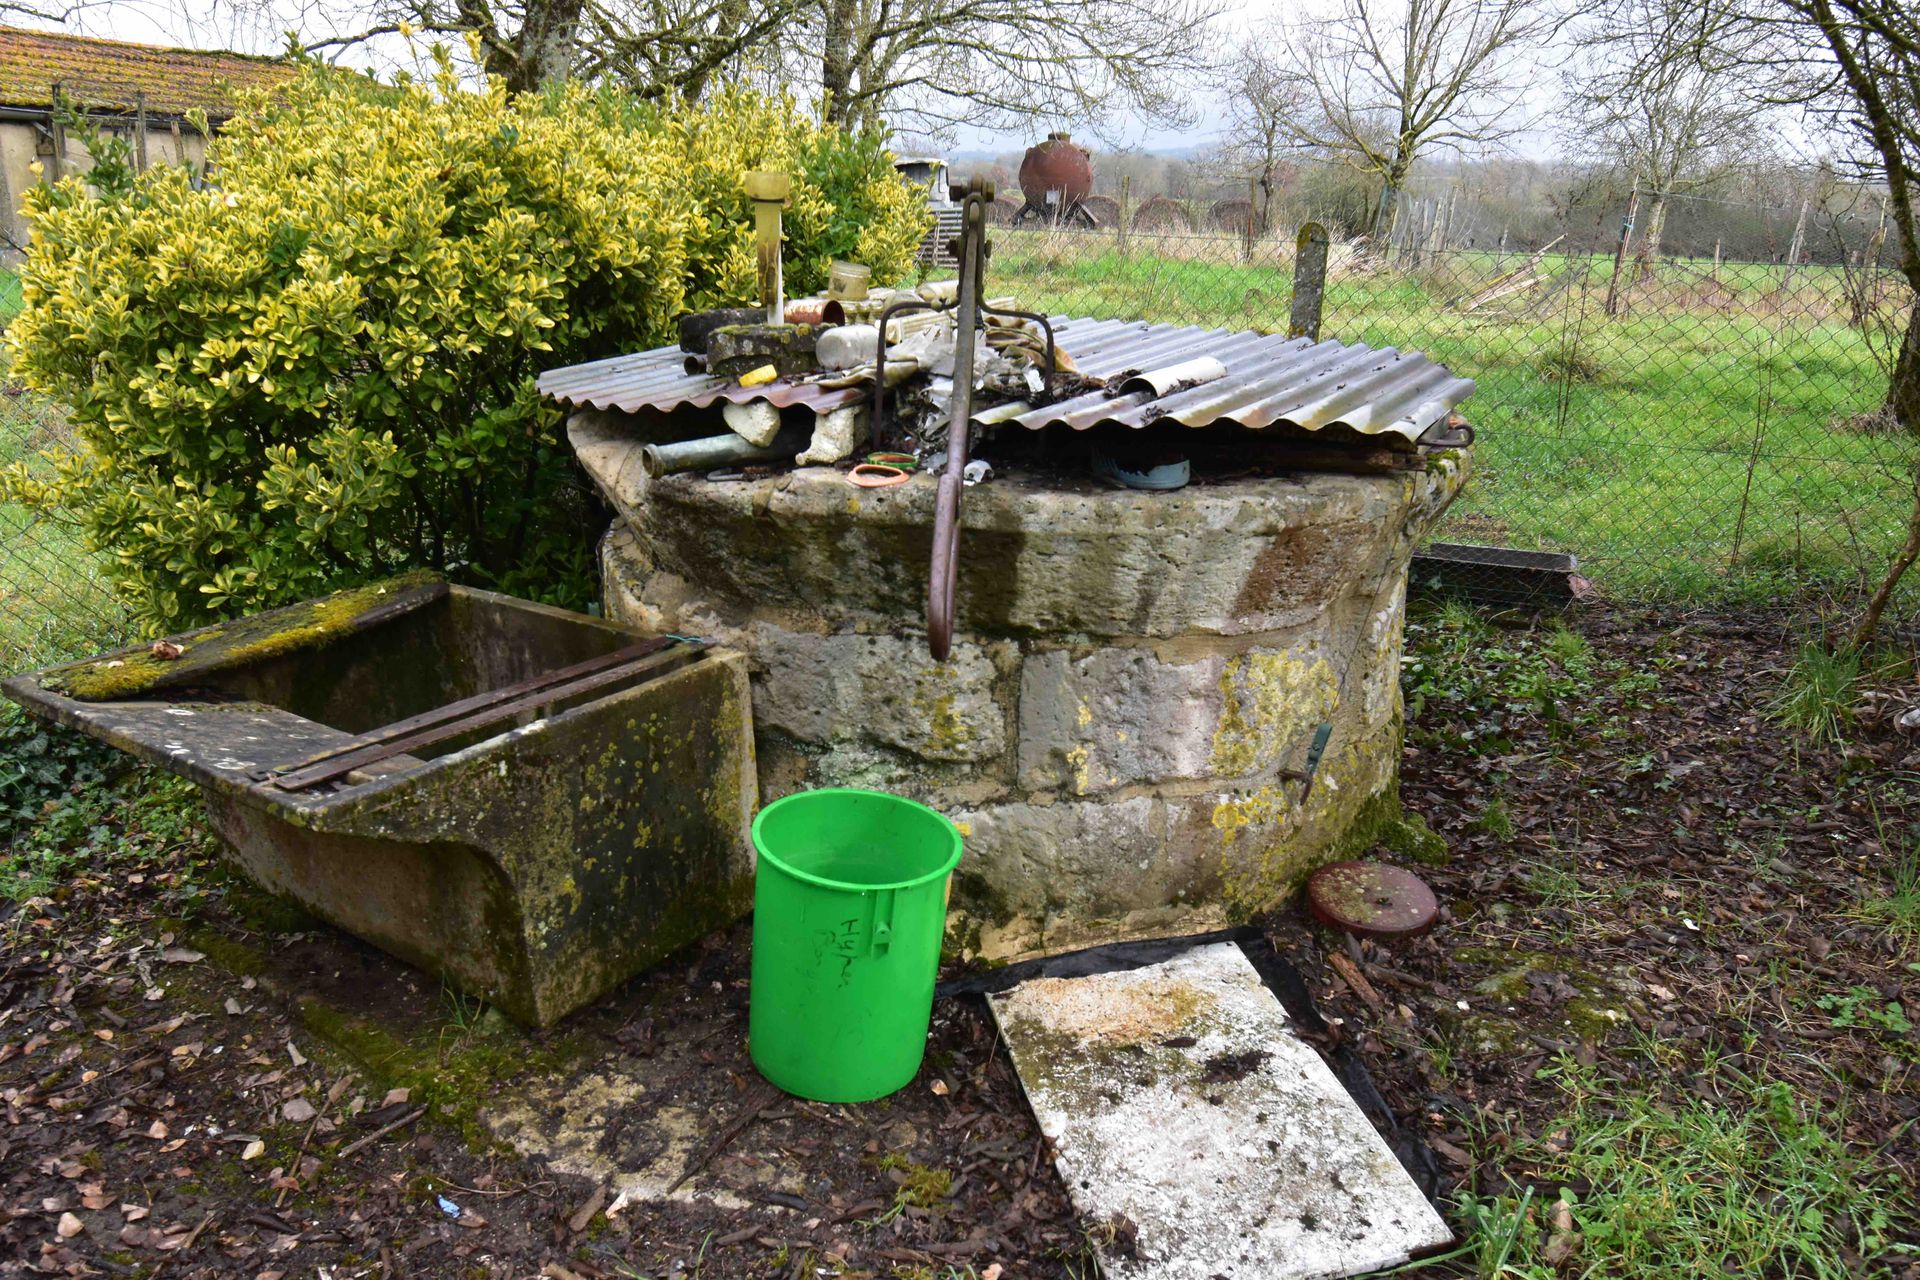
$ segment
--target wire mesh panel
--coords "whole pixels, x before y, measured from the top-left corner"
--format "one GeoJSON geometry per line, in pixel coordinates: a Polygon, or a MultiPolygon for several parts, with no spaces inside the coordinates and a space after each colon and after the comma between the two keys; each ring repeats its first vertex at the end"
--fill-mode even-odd
{"type": "MultiPolygon", "coordinates": [[[[1814,263],[1805,231],[1768,262],[1615,253],[1592,227],[1521,249],[1486,234],[1481,248],[1449,241],[1462,222],[1434,213],[1401,219],[1378,244],[1333,243],[1329,255],[1321,337],[1423,352],[1479,384],[1463,410],[1479,432],[1476,476],[1435,536],[1442,541],[1574,554],[1583,576],[1612,597],[1770,600],[1792,592],[1852,593],[1872,584],[1899,543],[1912,500],[1915,445],[1882,414],[1887,369],[1910,305],[1904,284],[1857,247],[1814,263]]],[[[1151,231],[998,230],[993,267],[996,288],[1052,312],[1261,329],[1286,329],[1293,286],[1294,235],[1196,232],[1168,215],[1151,231]]]]}
{"type": "MultiPolygon", "coordinates": [[[[73,525],[59,514],[38,512],[0,497],[0,672],[10,673],[99,649],[125,637],[129,622],[103,572],[103,558],[87,549],[73,525]]],[[[58,406],[0,377],[0,468],[19,465],[31,476],[50,471],[57,457],[80,447],[68,430],[58,406]]]]}

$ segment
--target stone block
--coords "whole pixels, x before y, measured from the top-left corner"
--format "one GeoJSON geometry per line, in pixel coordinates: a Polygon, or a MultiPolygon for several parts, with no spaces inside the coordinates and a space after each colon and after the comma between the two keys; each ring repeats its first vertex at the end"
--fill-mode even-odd
{"type": "Polygon", "coordinates": [[[950,814],[963,833],[962,887],[955,902],[989,918],[1019,915],[1041,918],[1060,911],[1073,916],[1114,915],[1175,900],[1180,888],[1166,883],[1164,807],[1156,797],[1139,796],[1117,801],[1080,801],[1040,804],[1020,802],[957,810],[950,814]],[[984,901],[962,901],[973,895],[984,901]],[[976,886],[971,896],[965,886],[976,886]]]}
{"type": "MultiPolygon", "coordinates": [[[[1007,748],[1007,713],[1001,701],[1004,681],[987,646],[961,641],[945,663],[932,660],[919,640],[890,636],[807,634],[756,622],[747,629],[745,643],[756,668],[754,708],[757,723],[822,746],[866,739],[928,760],[981,762],[1000,756],[1007,748]]],[[[1003,660],[1011,661],[1011,649],[1000,645],[1003,660]]]]}
{"type": "Polygon", "coordinates": [[[1181,661],[1163,659],[1149,648],[1103,649],[1077,659],[1062,650],[1030,655],[1023,666],[1019,713],[1019,776],[1023,788],[1063,789],[1082,796],[1124,786],[1186,780],[1251,778],[1293,764],[1317,725],[1332,716],[1339,700],[1338,675],[1316,636],[1291,649],[1257,648],[1234,654],[1208,654],[1181,661]]]}

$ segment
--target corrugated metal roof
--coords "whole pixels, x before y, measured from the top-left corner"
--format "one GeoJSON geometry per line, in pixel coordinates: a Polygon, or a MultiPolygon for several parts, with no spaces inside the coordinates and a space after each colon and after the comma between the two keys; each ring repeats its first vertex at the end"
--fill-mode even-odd
{"type": "Polygon", "coordinates": [[[1034,430],[1061,424],[1081,431],[1107,422],[1136,428],[1169,419],[1196,428],[1224,421],[1252,429],[1284,424],[1311,431],[1340,426],[1365,435],[1394,434],[1413,441],[1446,418],[1475,389],[1472,380],[1459,378],[1419,353],[1222,329],[1058,318],[1055,322],[1058,343],[1085,375],[1107,381],[1110,387],[1037,408],[1023,401],[997,406],[974,415],[983,424],[1014,422],[1034,430]],[[1206,355],[1226,365],[1227,376],[1163,396],[1110,394],[1125,374],[1166,368],[1206,355]]]}
{"type": "MultiPolygon", "coordinates": [[[[1057,341],[1083,375],[1108,381],[1109,387],[1042,407],[1019,401],[984,408],[974,416],[983,426],[1013,422],[1033,430],[1060,424],[1081,431],[1106,422],[1137,428],[1169,419],[1194,428],[1224,422],[1251,428],[1286,425],[1312,431],[1339,426],[1364,435],[1395,434],[1411,441],[1442,422],[1475,388],[1419,353],[1224,329],[1054,317],[1057,341]],[[1110,395],[1126,375],[1162,369],[1202,356],[1214,357],[1226,366],[1226,376],[1156,398],[1144,393],[1110,395]]],[[[823,413],[865,398],[867,387],[827,390],[813,383],[785,381],[750,389],[703,374],[688,374],[677,346],[551,371],[539,379],[540,392],[570,405],[627,411],[709,406],[717,400],[803,404],[823,413]]]]}
{"type": "Polygon", "coordinates": [[[685,371],[686,354],[676,345],[549,371],[541,375],[536,385],[540,393],[570,406],[634,412],[644,409],[668,411],[684,406],[706,408],[721,400],[744,404],[763,400],[781,408],[802,403],[822,414],[866,398],[870,391],[865,385],[836,389],[824,388],[815,383],[780,380],[762,387],[744,388],[727,379],[685,371]]]}

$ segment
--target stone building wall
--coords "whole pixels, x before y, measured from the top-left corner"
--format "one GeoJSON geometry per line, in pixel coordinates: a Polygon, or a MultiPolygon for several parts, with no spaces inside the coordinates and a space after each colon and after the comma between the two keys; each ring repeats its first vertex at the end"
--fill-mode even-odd
{"type": "Polygon", "coordinates": [[[649,629],[710,636],[751,656],[762,802],[806,787],[865,786],[915,796],[954,817],[967,839],[954,899],[957,945],[994,958],[1160,931],[1209,929],[1274,903],[1310,868],[1356,841],[1395,805],[1401,710],[1398,679],[1407,565],[1413,548],[1463,482],[1465,455],[1440,454],[1424,472],[1366,476],[1320,474],[1234,481],[1160,495],[999,477],[966,493],[956,640],[948,663],[928,657],[923,624],[932,514],[931,478],[887,490],[856,490],[834,469],[805,468],[761,481],[713,483],[691,475],[649,481],[637,462],[638,437],[615,415],[579,414],[570,426],[575,450],[620,514],[601,547],[608,615],[649,629]],[[1334,729],[1310,791],[1292,778],[1322,721],[1334,729]]]}

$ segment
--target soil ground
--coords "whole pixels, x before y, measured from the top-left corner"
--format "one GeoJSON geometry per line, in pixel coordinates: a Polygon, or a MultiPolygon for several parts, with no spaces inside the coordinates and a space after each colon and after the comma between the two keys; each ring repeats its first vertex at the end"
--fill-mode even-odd
{"type": "MultiPolygon", "coordinates": [[[[1906,1014],[1920,994],[1920,736],[1896,728],[1912,666],[1884,665],[1841,744],[1814,745],[1767,714],[1798,648],[1772,619],[1597,611],[1564,626],[1523,619],[1503,628],[1451,609],[1411,624],[1404,802],[1440,839],[1407,829],[1381,857],[1421,856],[1444,913],[1425,939],[1348,945],[1286,907],[1260,927],[1305,980],[1325,1022],[1310,1038],[1341,1065],[1361,1064],[1385,1101],[1379,1115],[1464,1238],[1428,1275],[1703,1274],[1671,1215],[1685,1182],[1721,1217],[1718,1272],[1920,1278],[1914,1191],[1920,1183],[1920,1043],[1906,1014]],[[1791,1157],[1791,1186],[1767,1181],[1791,1157]]],[[[393,960],[264,898],[224,871],[178,785],[141,773],[122,778],[96,820],[66,835],[58,883],[0,906],[0,1274],[307,1276],[1079,1277],[1117,1226],[1076,1222],[979,999],[941,1000],[925,1068],[901,1094],[864,1106],[820,1106],[768,1094],[745,1058],[746,928],[711,937],[560,1028],[529,1035],[393,960]],[[662,1199],[661,1174],[693,1167],[686,1185],[662,1199]],[[572,1145],[548,1140],[574,1109],[572,1145]]],[[[5,874],[36,874],[16,848],[5,874]]]]}

